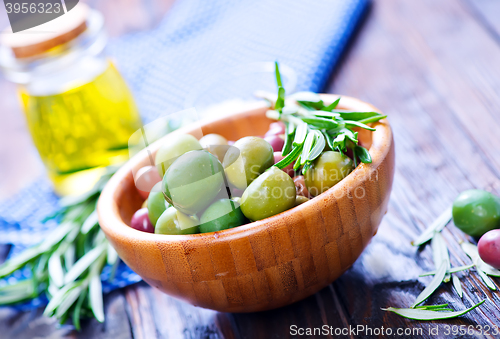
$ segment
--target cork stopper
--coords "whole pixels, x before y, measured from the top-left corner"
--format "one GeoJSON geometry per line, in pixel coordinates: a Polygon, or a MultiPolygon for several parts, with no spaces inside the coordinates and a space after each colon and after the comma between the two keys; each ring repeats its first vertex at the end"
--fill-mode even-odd
{"type": "Polygon", "coordinates": [[[74,8],[62,15],[50,21],[35,27],[27,29],[21,32],[13,33],[10,27],[4,30],[0,40],[1,44],[11,49],[17,59],[34,57],[44,53],[55,47],[62,45],[76,38],[86,30],[87,26],[86,22],[89,12],[89,7],[82,3],[78,3],[74,8]]]}

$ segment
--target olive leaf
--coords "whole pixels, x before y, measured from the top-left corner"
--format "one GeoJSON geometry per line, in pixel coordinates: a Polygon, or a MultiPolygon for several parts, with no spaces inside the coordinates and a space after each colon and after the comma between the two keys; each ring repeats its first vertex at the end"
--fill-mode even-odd
{"type": "Polygon", "coordinates": [[[452,209],[450,206],[415,240],[412,243],[413,246],[419,246],[425,243],[430,240],[436,232],[440,232],[452,219],[452,209]]]}
{"type": "Polygon", "coordinates": [[[497,290],[492,280],[487,277],[488,275],[491,276],[500,277],[500,270],[498,270],[484,262],[480,257],[478,251],[477,246],[472,244],[468,242],[462,242],[461,247],[466,254],[470,257],[478,272],[478,273],[488,287],[489,287],[493,290],[497,290]]]}
{"type": "Polygon", "coordinates": [[[446,273],[446,269],[447,267],[446,262],[443,261],[440,265],[430,284],[424,289],[416,299],[412,307],[413,308],[425,301],[440,285],[442,283],[446,273]]]}
{"type": "Polygon", "coordinates": [[[330,112],[337,107],[340,101],[340,96],[338,99],[333,102],[329,105],[325,107],[324,106],[321,110],[325,111],[330,112]]]}
{"type": "MultiPolygon", "coordinates": [[[[455,273],[469,269],[475,267],[475,265],[473,264],[468,265],[460,266],[448,269],[446,273],[448,274],[455,273]]],[[[436,271],[431,271],[419,275],[419,277],[422,277],[436,274],[436,271]]]]}
{"type": "MultiPolygon", "coordinates": [[[[443,237],[442,237],[441,233],[435,233],[431,241],[431,246],[433,254],[433,260],[437,268],[439,266],[444,262],[446,265],[446,271],[448,271],[451,267],[448,249],[445,242],[443,237]]],[[[446,272],[443,282],[448,282],[451,278],[451,274],[447,273],[446,272]]]]}
{"type": "MultiPolygon", "coordinates": [[[[364,128],[372,131],[376,129],[366,124],[374,122],[387,117],[376,112],[354,112],[336,109],[341,99],[337,98],[334,102],[326,106],[319,94],[310,92],[300,92],[292,94],[285,99],[278,64],[276,61],[275,69],[278,94],[274,103],[274,110],[267,110],[266,115],[270,119],[280,120],[285,123],[285,141],[282,151],[282,156],[290,156],[286,161],[280,161],[276,166],[281,169],[295,161],[293,168],[298,172],[302,166],[302,173],[306,172],[312,165],[314,160],[319,157],[327,144],[332,149],[344,154],[351,148],[356,166],[359,160],[364,163],[371,163],[371,158],[368,151],[362,147],[356,148],[358,144],[357,133],[352,128],[364,128]],[[293,151],[300,147],[300,152],[293,151]],[[293,159],[290,155],[293,154],[293,159]]],[[[271,98],[267,94],[266,99],[271,98]]]]}
{"type": "Polygon", "coordinates": [[[106,249],[106,244],[103,244],[95,248],[90,251],[77,261],[73,266],[67,273],[64,279],[64,284],[69,284],[80,276],[83,272],[89,268],[92,263],[96,261],[99,257],[106,249]]]}
{"type": "Polygon", "coordinates": [[[456,275],[452,275],[452,279],[453,285],[457,293],[460,297],[461,299],[463,296],[463,290],[460,281],[456,275]]]}
{"type": "Polygon", "coordinates": [[[355,151],[357,155],[358,158],[364,163],[372,163],[372,159],[370,154],[367,149],[361,146],[356,145],[355,147],[355,151]]]}
{"type": "Polygon", "coordinates": [[[469,312],[479,306],[483,304],[486,300],[482,300],[482,301],[471,307],[467,309],[462,311],[458,311],[448,312],[440,310],[425,309],[409,308],[393,308],[395,307],[382,308],[382,310],[387,311],[393,312],[397,314],[406,318],[417,320],[431,320],[448,319],[457,317],[465,314],[469,312]]]}

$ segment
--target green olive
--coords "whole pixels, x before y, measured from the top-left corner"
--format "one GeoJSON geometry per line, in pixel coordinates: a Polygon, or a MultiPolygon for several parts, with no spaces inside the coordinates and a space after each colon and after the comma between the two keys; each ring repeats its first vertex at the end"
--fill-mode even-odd
{"type": "Polygon", "coordinates": [[[199,142],[194,136],[187,134],[172,134],[165,138],[165,140],[162,145],[157,151],[155,159],[155,163],[162,178],[166,171],[175,159],[185,153],[190,151],[203,149],[199,142]]]}
{"type": "Polygon", "coordinates": [[[156,225],[158,219],[166,209],[169,205],[165,199],[161,190],[161,182],[155,185],[152,190],[147,200],[148,216],[152,224],[156,225]]]}
{"type": "Polygon", "coordinates": [[[155,229],[155,234],[169,234],[173,235],[190,234],[199,233],[199,219],[195,216],[188,216],[177,210],[173,207],[170,207],[166,210],[165,210],[158,220],[155,229]]]}
{"type": "Polygon", "coordinates": [[[295,206],[296,194],[294,182],[290,176],[273,165],[271,168],[256,178],[245,190],[241,199],[241,209],[244,215],[249,219],[254,221],[259,220],[278,214],[295,206]]]}
{"type": "Polygon", "coordinates": [[[218,158],[222,162],[224,158],[226,152],[229,147],[226,139],[222,136],[218,134],[208,134],[202,137],[199,141],[202,147],[207,150],[218,158]]]}
{"type": "Polygon", "coordinates": [[[473,189],[462,192],[454,201],[452,209],[453,220],[456,226],[468,235],[475,237],[479,237],[489,231],[500,227],[500,198],[492,193],[486,191],[473,189]]]}
{"type": "Polygon", "coordinates": [[[233,146],[237,148],[239,152],[232,148],[227,151],[223,163],[228,181],[237,188],[243,190],[263,172],[274,164],[274,155],[272,146],[268,142],[261,138],[252,136],[242,138],[235,142],[233,146]]]}
{"type": "Polygon", "coordinates": [[[295,202],[295,206],[297,206],[306,202],[310,200],[310,199],[306,197],[301,195],[297,195],[296,198],[295,202]]]}
{"type": "Polygon", "coordinates": [[[203,233],[218,231],[242,225],[247,221],[241,210],[239,203],[229,199],[221,199],[216,201],[205,210],[200,219],[200,232],[203,233]]]}
{"type": "Polygon", "coordinates": [[[218,194],[224,185],[224,172],[221,164],[215,156],[206,151],[197,151],[188,152],[182,155],[175,160],[168,169],[163,179],[163,189],[167,200],[176,208],[185,214],[192,215],[201,211],[207,207],[214,199],[218,194]]]}
{"type": "Polygon", "coordinates": [[[326,151],[315,160],[312,167],[304,174],[305,183],[308,191],[312,196],[316,196],[332,187],[348,175],[353,170],[353,161],[347,156],[335,151],[326,151]]]}

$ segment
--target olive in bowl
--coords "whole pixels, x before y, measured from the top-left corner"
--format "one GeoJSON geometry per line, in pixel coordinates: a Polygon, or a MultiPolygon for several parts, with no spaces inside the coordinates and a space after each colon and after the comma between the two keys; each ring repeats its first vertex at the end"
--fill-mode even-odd
{"type": "MultiPolygon", "coordinates": [[[[254,312],[278,308],[308,297],[332,283],[354,263],[374,235],[387,208],[394,174],[394,146],[391,129],[386,119],[373,125],[377,130],[365,135],[360,140],[369,150],[373,163],[359,165],[340,182],[312,199],[274,216],[243,225],[215,232],[180,235],[152,234],[135,230],[129,226],[132,215],[143,202],[134,184],[133,172],[149,164],[147,154],[135,156],[111,178],[101,194],[98,207],[100,226],[122,260],[152,286],[170,295],[195,305],[224,312],[254,312]],[[358,188],[363,188],[363,195],[355,194],[358,188]]],[[[273,121],[266,117],[267,106],[263,105],[222,118],[179,129],[171,134],[195,133],[201,128],[204,134],[218,133],[230,141],[253,135],[264,135],[273,121]]],[[[377,111],[374,107],[358,100],[343,96],[338,108],[353,111],[377,111]]],[[[325,103],[333,103],[339,96],[321,95],[325,103]]],[[[152,144],[151,150],[154,154],[162,144],[152,144]]]]}

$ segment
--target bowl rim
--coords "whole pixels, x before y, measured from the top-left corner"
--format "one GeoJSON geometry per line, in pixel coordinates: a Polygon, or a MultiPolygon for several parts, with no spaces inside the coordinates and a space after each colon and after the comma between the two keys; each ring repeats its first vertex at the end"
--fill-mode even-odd
{"type": "MultiPolygon", "coordinates": [[[[233,239],[267,230],[266,225],[274,223],[282,217],[295,213],[299,213],[314,206],[315,204],[332,196],[336,199],[338,192],[343,192],[349,187],[355,186],[359,180],[367,177],[373,169],[380,166],[390,149],[393,142],[391,128],[387,118],[375,123],[376,131],[372,131],[372,144],[369,150],[372,160],[371,164],[361,163],[347,176],[328,190],[304,203],[274,216],[229,229],[214,232],[183,235],[170,235],[150,233],[137,230],[126,224],[121,217],[114,194],[131,173],[132,169],[142,162],[149,154],[144,150],[135,155],[120,168],[107,183],[101,193],[97,206],[98,217],[100,226],[106,235],[112,234],[116,237],[124,238],[132,241],[165,242],[206,241],[216,238],[233,239]]],[[[264,109],[269,106],[264,103],[257,105],[250,103],[248,108],[239,110],[229,115],[224,115],[216,118],[203,120],[178,129],[150,145],[150,150],[156,151],[160,146],[164,138],[174,134],[187,133],[210,123],[221,121],[229,117],[234,118],[246,115],[250,112],[264,109]]],[[[332,102],[341,97],[340,107],[347,109],[382,112],[372,105],[352,97],[333,94],[319,94],[326,103],[332,102]]]]}

